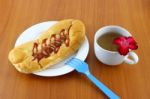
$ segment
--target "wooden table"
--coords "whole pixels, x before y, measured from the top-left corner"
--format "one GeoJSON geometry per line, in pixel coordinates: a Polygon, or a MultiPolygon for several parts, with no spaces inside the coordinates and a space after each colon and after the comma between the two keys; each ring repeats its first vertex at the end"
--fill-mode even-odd
{"type": "Polygon", "coordinates": [[[150,99],[150,0],[0,0],[0,99],[103,99],[107,98],[103,93],[88,80],[85,76],[78,73],[74,71],[70,73],[63,76],[46,78],[33,75],[27,75],[17,72],[8,60],[8,53],[13,47],[17,38],[19,34],[30,26],[40,22],[52,20],[59,20],[69,18],[81,19],[85,23],[86,27],[86,34],[89,40],[90,44],[90,51],[86,60],[90,67],[91,72],[100,80],[111,89],[115,92],[123,99],[150,99]],[[131,66],[126,64],[122,64],[118,66],[114,67],[110,67],[103,64],[99,62],[96,58],[94,54],[93,45],[93,40],[95,32],[100,28],[105,25],[112,25],[110,24],[119,25],[129,30],[132,34],[138,43],[139,48],[136,52],[140,59],[139,63],[131,66]]]}

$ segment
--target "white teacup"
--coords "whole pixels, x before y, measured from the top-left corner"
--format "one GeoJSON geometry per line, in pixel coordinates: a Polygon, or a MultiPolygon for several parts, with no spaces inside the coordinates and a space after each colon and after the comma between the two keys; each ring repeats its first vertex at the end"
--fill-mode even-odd
{"type": "Polygon", "coordinates": [[[131,36],[131,34],[125,29],[119,26],[109,25],[111,26],[105,26],[98,30],[95,35],[94,40],[94,46],[95,54],[98,60],[105,64],[110,65],[118,65],[122,63],[123,62],[130,64],[135,64],[137,63],[139,59],[136,53],[135,53],[131,51],[125,56],[119,54],[118,52],[112,51],[107,50],[103,48],[97,43],[97,39],[104,34],[108,33],[109,32],[115,32],[121,34],[123,36],[131,36]],[[129,59],[129,55],[131,58],[133,59],[129,59]]]}

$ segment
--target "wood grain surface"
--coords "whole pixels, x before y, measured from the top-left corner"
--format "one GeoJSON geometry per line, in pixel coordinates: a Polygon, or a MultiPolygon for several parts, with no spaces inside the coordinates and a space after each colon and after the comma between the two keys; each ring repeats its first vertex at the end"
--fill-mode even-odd
{"type": "Polygon", "coordinates": [[[18,36],[26,29],[30,26],[40,22],[54,20],[58,20],[70,18],[80,19],[85,23],[86,27],[86,34],[89,40],[90,44],[90,51],[86,60],[90,67],[91,72],[100,80],[111,89],[115,92],[123,99],[150,99],[150,0],[0,0],[0,99],[107,99],[107,97],[96,87],[84,76],[74,71],[68,74],[62,76],[56,77],[40,77],[33,75],[27,75],[17,72],[10,62],[8,60],[8,53],[13,47],[18,36]],[[100,28],[105,25],[119,25],[129,30],[136,40],[138,42],[139,48],[136,52],[140,59],[139,63],[135,65],[122,64],[118,66],[114,67],[110,67],[103,64],[99,62],[96,58],[94,54],[93,45],[93,40],[95,32],[100,28]]]}

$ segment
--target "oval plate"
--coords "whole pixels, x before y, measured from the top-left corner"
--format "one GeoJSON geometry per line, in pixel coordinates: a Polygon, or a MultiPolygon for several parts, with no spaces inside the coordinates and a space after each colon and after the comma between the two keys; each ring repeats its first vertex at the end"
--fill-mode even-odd
{"type": "MultiPolygon", "coordinates": [[[[54,76],[58,76],[66,74],[74,70],[75,69],[66,65],[65,64],[66,61],[74,57],[75,57],[84,61],[86,58],[88,54],[89,50],[89,43],[87,37],[86,37],[84,42],[77,52],[76,53],[65,60],[58,63],[52,66],[49,67],[51,68],[48,68],[45,70],[38,72],[32,73],[39,76],[51,77],[54,76]]],[[[15,47],[23,43],[36,39],[36,37],[37,37],[44,31],[45,31],[51,26],[57,23],[57,21],[46,21],[48,22],[43,22],[32,26],[27,29],[20,35],[16,41],[15,46],[15,47]]]]}

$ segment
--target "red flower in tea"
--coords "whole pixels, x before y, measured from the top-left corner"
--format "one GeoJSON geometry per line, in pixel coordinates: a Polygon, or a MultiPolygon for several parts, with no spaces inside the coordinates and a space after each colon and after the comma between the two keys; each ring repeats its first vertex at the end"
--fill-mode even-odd
{"type": "Polygon", "coordinates": [[[121,36],[115,39],[114,40],[114,44],[118,45],[119,46],[118,51],[121,55],[125,55],[124,56],[128,54],[129,50],[136,50],[138,47],[136,41],[132,38],[134,37],[129,36],[131,37],[127,37],[121,36]]]}

